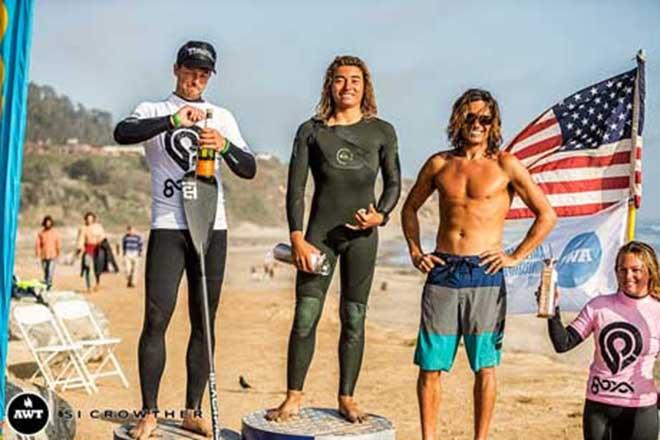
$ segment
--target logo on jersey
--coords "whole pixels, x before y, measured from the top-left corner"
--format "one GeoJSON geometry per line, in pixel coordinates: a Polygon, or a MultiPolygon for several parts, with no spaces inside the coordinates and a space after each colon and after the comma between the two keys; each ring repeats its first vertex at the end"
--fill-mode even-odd
{"type": "Polygon", "coordinates": [[[354,160],[354,156],[352,151],[349,149],[344,147],[339,149],[336,154],[336,159],[339,164],[345,166],[349,164],[354,160]]]}
{"type": "Polygon", "coordinates": [[[335,151],[335,159],[333,162],[330,158],[329,163],[334,166],[341,169],[355,170],[360,169],[365,165],[363,154],[359,149],[355,148],[342,147],[335,151]]]}
{"type": "Polygon", "coordinates": [[[602,379],[598,376],[594,376],[591,385],[591,392],[594,394],[598,394],[602,391],[610,393],[615,393],[623,394],[634,393],[634,389],[632,385],[626,382],[619,382],[612,380],[606,379],[602,379]]]}
{"type": "Polygon", "coordinates": [[[191,127],[181,128],[171,130],[166,132],[165,139],[165,149],[167,153],[184,172],[189,170],[193,167],[196,160],[197,151],[199,144],[199,136],[201,129],[195,125],[191,127]]]}
{"type": "Polygon", "coordinates": [[[599,237],[595,232],[588,232],[577,235],[568,243],[559,259],[557,267],[558,277],[558,286],[566,288],[573,288],[582,285],[592,277],[596,272],[600,264],[603,251],[599,237]]]}
{"type": "Polygon", "coordinates": [[[642,350],[643,346],[642,336],[638,329],[630,323],[624,322],[614,322],[604,327],[601,331],[598,340],[599,345],[602,356],[609,370],[614,374],[616,374],[637,360],[642,350]]]}
{"type": "Polygon", "coordinates": [[[197,200],[197,184],[195,180],[183,180],[182,183],[182,195],[185,200],[197,200]]]}

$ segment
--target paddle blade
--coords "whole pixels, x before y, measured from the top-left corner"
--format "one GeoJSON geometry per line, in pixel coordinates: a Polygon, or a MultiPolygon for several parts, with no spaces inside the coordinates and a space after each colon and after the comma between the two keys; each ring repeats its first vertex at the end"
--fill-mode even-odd
{"type": "Polygon", "coordinates": [[[207,178],[197,178],[193,172],[190,172],[184,176],[182,183],[182,190],[183,206],[186,219],[193,243],[198,254],[203,255],[203,250],[199,246],[207,247],[208,241],[213,229],[217,206],[218,189],[215,177],[207,178]]]}

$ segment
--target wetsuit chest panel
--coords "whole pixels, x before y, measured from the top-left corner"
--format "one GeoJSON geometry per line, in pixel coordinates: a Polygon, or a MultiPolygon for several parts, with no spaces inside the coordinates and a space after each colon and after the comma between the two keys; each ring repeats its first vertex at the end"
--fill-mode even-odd
{"type": "Polygon", "coordinates": [[[358,126],[347,127],[319,127],[315,134],[313,141],[313,150],[317,160],[312,161],[317,165],[312,171],[315,177],[327,182],[358,187],[365,185],[372,186],[377,176],[379,165],[380,144],[377,137],[369,130],[365,130],[358,126]]]}

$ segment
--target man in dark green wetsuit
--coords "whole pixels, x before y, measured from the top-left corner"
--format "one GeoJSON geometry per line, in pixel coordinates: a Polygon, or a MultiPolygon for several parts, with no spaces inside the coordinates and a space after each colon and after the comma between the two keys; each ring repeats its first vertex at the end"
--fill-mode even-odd
{"type": "Polygon", "coordinates": [[[339,259],[341,292],[340,307],[341,331],[339,346],[340,376],[338,395],[339,412],[351,422],[362,422],[365,416],[352,397],[361,366],[364,344],[364,325],[367,302],[373,278],[378,242],[377,227],[385,224],[400,195],[401,182],[395,130],[390,124],[376,117],[376,105],[370,74],[364,62],[353,56],[340,56],[327,69],[322,95],[315,117],[300,126],[295,138],[289,171],[287,198],[287,213],[294,259],[299,270],[296,279],[296,310],[289,341],[287,378],[288,388],[286,400],[277,408],[269,411],[266,416],[270,420],[285,420],[299,412],[302,398],[302,388],[314,351],[316,327],[319,321],[326,293],[336,264],[339,259]],[[304,191],[310,169],[315,185],[307,231],[303,237],[304,191]],[[313,254],[321,252],[326,255],[332,268],[330,277],[311,273],[313,254]],[[379,169],[383,177],[383,191],[376,204],[374,188],[379,169]]]}

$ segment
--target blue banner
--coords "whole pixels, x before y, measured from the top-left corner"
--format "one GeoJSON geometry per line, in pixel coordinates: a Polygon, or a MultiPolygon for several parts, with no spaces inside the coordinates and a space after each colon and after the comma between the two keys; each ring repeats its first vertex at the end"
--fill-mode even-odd
{"type": "Polygon", "coordinates": [[[12,278],[14,266],[15,244],[20,197],[20,184],[27,111],[29,61],[32,27],[33,0],[2,0],[0,4],[0,81],[2,93],[0,97],[0,161],[4,164],[0,169],[0,250],[0,421],[5,419],[6,366],[8,333],[8,316],[11,294],[12,278]]]}
{"type": "MultiPolygon", "coordinates": [[[[512,314],[537,312],[537,306],[534,293],[539,285],[544,259],[555,259],[558,277],[557,284],[560,293],[560,303],[562,311],[579,311],[594,296],[616,292],[617,282],[614,269],[616,253],[625,242],[625,233],[628,208],[628,202],[624,200],[594,215],[578,217],[562,217],[544,242],[520,264],[514,267],[505,269],[505,277],[507,288],[507,312],[512,314]]],[[[520,241],[514,241],[515,245],[506,248],[510,253],[520,241]]],[[[519,236],[520,240],[528,227],[522,227],[519,236]]],[[[510,223],[507,227],[515,226],[510,223]]],[[[514,236],[516,231],[511,231],[514,236]]]]}

